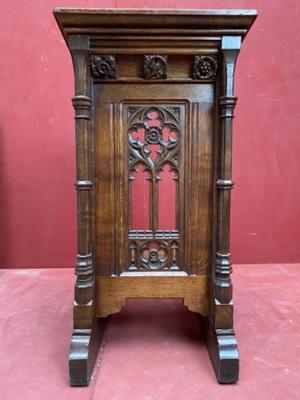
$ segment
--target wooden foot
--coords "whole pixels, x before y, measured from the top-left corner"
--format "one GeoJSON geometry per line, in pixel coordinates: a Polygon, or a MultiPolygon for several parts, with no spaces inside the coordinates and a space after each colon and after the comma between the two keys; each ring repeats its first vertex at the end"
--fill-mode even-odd
{"type": "Polygon", "coordinates": [[[94,320],[94,325],[92,329],[74,329],[71,340],[69,359],[69,373],[70,385],[75,386],[87,386],[89,383],[97,357],[99,349],[101,344],[107,321],[107,318],[99,318],[94,320]]]}
{"type": "Polygon", "coordinates": [[[206,320],[206,335],[208,351],[214,368],[217,379],[219,383],[233,383],[239,380],[239,355],[237,345],[237,341],[233,329],[216,329],[206,320]]]}

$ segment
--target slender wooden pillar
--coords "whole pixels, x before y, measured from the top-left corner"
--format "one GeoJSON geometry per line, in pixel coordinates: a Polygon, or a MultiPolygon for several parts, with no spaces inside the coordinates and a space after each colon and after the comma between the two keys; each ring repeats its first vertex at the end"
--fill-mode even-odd
{"type": "Polygon", "coordinates": [[[241,37],[237,36],[224,36],[222,39],[222,60],[221,65],[222,71],[219,104],[220,117],[219,126],[219,155],[217,187],[217,217],[216,248],[215,267],[212,272],[213,276],[213,288],[214,302],[212,316],[210,323],[208,339],[210,353],[218,380],[222,383],[228,383],[237,381],[239,373],[239,357],[237,347],[237,343],[233,329],[233,310],[231,272],[232,272],[229,241],[230,233],[230,210],[231,190],[233,186],[232,175],[232,125],[233,113],[237,98],[233,95],[234,81],[234,70],[241,43],[241,37]]]}
{"type": "Polygon", "coordinates": [[[92,219],[93,194],[92,167],[91,112],[91,82],[89,64],[89,37],[84,35],[70,35],[69,40],[69,45],[72,56],[75,79],[75,95],[72,100],[75,113],[75,117],[77,172],[76,188],[77,192],[77,253],[75,295],[73,312],[74,316],[74,324],[69,361],[70,383],[74,385],[87,385],[94,365],[97,354],[95,348],[99,347],[104,327],[103,319],[96,320],[94,311],[95,295],[95,273],[93,264],[92,243],[91,236],[93,231],[91,223],[92,219]]]}
{"type": "Polygon", "coordinates": [[[89,41],[87,36],[70,36],[69,43],[74,66],[75,80],[75,95],[72,100],[75,113],[76,149],[77,165],[77,179],[76,183],[77,193],[77,248],[78,250],[76,268],[76,276],[74,318],[74,329],[91,328],[93,316],[94,282],[94,273],[90,235],[91,237],[91,208],[92,204],[91,191],[93,184],[91,180],[90,131],[91,105],[89,76],[88,69],[88,53],[89,41]],[[79,317],[81,308],[89,308],[89,316],[83,320],[79,317]]]}

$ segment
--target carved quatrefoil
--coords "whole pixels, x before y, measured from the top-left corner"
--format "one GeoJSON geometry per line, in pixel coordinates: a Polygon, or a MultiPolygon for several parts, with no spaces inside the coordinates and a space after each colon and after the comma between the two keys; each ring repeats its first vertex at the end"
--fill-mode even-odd
{"type": "Polygon", "coordinates": [[[194,60],[193,77],[194,79],[201,80],[214,80],[216,77],[218,64],[218,60],[216,56],[195,56],[194,60]]]}

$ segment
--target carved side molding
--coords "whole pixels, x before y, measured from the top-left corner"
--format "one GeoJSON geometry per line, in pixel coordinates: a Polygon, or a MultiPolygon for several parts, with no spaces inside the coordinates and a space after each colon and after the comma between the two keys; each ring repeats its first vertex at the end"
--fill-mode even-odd
{"type": "Polygon", "coordinates": [[[168,56],[166,55],[145,55],[144,58],[144,75],[145,79],[166,79],[167,77],[167,66],[168,56]]]}
{"type": "Polygon", "coordinates": [[[80,255],[79,253],[77,256],[76,270],[75,271],[77,278],[78,282],[82,288],[85,284],[89,285],[94,278],[93,273],[93,265],[92,254],[80,255]]]}
{"type": "Polygon", "coordinates": [[[117,67],[115,57],[114,55],[91,55],[91,62],[90,60],[91,68],[91,73],[93,78],[96,79],[106,80],[107,79],[116,79],[117,77],[117,67]]]}
{"type": "Polygon", "coordinates": [[[89,120],[91,116],[91,106],[92,102],[91,98],[85,95],[77,95],[72,98],[72,102],[75,112],[75,119],[84,119],[89,120]]]}
{"type": "Polygon", "coordinates": [[[221,96],[219,100],[220,110],[220,118],[224,119],[225,118],[230,118],[230,119],[234,118],[234,111],[237,101],[237,97],[230,95],[232,96],[221,96]]]}
{"type": "Polygon", "coordinates": [[[205,55],[201,56],[195,56],[194,58],[193,75],[193,79],[200,80],[215,80],[216,78],[218,66],[218,60],[217,56],[210,56],[205,55]]]}
{"type": "Polygon", "coordinates": [[[234,184],[234,182],[230,179],[218,179],[216,183],[218,189],[229,190],[231,190],[233,188],[234,184]]]}

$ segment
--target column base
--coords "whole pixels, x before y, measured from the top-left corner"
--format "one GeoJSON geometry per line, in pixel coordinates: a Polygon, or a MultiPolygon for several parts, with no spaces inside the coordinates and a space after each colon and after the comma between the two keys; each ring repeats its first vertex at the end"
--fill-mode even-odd
{"type": "Polygon", "coordinates": [[[239,356],[236,337],[232,329],[215,329],[206,317],[205,326],[206,324],[206,339],[208,351],[214,368],[217,379],[219,383],[234,383],[238,381],[239,377],[239,356]]]}
{"type": "Polygon", "coordinates": [[[98,353],[103,337],[108,318],[95,318],[92,329],[75,329],[72,334],[69,357],[69,378],[71,386],[88,386],[94,368],[98,353]]]}

